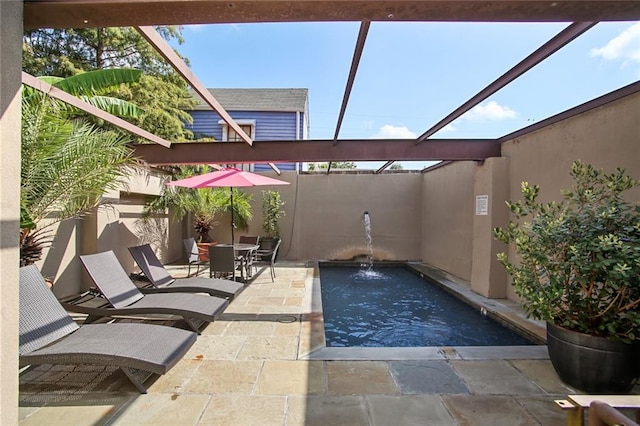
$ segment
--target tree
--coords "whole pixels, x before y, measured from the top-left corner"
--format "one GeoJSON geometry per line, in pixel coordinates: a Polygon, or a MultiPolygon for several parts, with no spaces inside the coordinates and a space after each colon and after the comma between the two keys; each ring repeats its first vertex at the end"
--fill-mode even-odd
{"type": "Polygon", "coordinates": [[[395,162],[390,166],[390,170],[403,170],[403,167],[401,163],[395,162]]]}
{"type": "MultiPolygon", "coordinates": [[[[51,243],[50,230],[53,225],[63,220],[84,215],[102,203],[101,196],[107,191],[118,187],[124,179],[127,166],[134,166],[136,162],[128,145],[132,138],[121,131],[102,127],[77,110],[38,91],[25,87],[23,91],[22,108],[21,195],[21,210],[20,261],[21,267],[35,262],[41,258],[43,249],[51,243]]],[[[83,97],[90,103],[104,106],[113,112],[135,116],[139,109],[122,101],[99,96],[91,97],[110,84],[121,84],[130,78],[134,79],[140,74],[107,70],[88,74],[68,80],[49,79],[57,88],[64,88],[83,97]]]]}
{"type": "MultiPolygon", "coordinates": [[[[134,28],[50,29],[26,30],[23,39],[23,70],[33,75],[53,75],[61,77],[69,77],[86,71],[124,67],[136,68],[144,73],[138,84],[128,87],[114,87],[110,93],[114,97],[130,101],[139,105],[144,105],[145,113],[129,121],[159,136],[171,140],[183,140],[192,138],[192,132],[185,128],[184,123],[191,123],[191,116],[184,111],[196,104],[184,81],[145,40],[134,28]]],[[[165,26],[156,28],[165,39],[183,41],[179,27],[165,26]]]]}
{"type": "MultiPolygon", "coordinates": [[[[335,161],[331,162],[331,169],[357,169],[355,162],[345,161],[335,161]]],[[[315,171],[316,169],[321,170],[326,170],[328,167],[328,163],[319,163],[310,162],[308,165],[308,171],[315,171]]]]}

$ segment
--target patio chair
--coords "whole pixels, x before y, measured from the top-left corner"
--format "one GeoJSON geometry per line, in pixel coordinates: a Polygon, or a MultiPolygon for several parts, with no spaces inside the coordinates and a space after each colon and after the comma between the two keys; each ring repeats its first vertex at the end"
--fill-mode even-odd
{"type": "Polygon", "coordinates": [[[197,293],[208,293],[209,295],[232,299],[240,293],[244,287],[241,283],[229,280],[200,278],[196,277],[192,278],[176,279],[172,277],[164,267],[157,257],[149,244],[145,244],[140,246],[128,247],[129,251],[149,282],[148,286],[141,288],[142,293],[163,293],[174,292],[197,293]]]}
{"type": "Polygon", "coordinates": [[[229,277],[235,282],[236,271],[240,271],[240,277],[242,282],[245,282],[245,275],[244,271],[245,267],[245,260],[243,256],[236,256],[234,247],[231,245],[225,245],[220,244],[209,247],[210,277],[216,276],[219,277],[229,277]]]}
{"type": "MultiPolygon", "coordinates": [[[[245,253],[245,267],[250,275],[251,269],[254,266],[253,262],[256,258],[256,250],[250,251],[245,253]]],[[[239,244],[246,244],[259,245],[260,236],[248,236],[244,235],[239,237],[239,244]]]]}
{"type": "Polygon", "coordinates": [[[183,239],[183,243],[187,253],[188,271],[187,276],[190,277],[190,269],[192,265],[196,265],[196,277],[199,273],[199,269],[200,265],[207,265],[209,260],[201,260],[198,247],[194,238],[183,239]]]}
{"type": "Polygon", "coordinates": [[[68,304],[64,304],[65,308],[73,311],[89,314],[84,323],[90,323],[99,318],[125,315],[130,316],[140,316],[150,314],[161,314],[181,316],[193,330],[199,333],[197,321],[212,322],[220,315],[229,304],[228,300],[217,297],[186,293],[167,293],[143,294],[129,278],[117,259],[112,250],[96,254],[80,256],[81,261],[96,286],[111,306],[102,307],[68,304]]]}
{"type": "Polygon", "coordinates": [[[256,253],[256,260],[254,260],[254,265],[265,264],[269,265],[272,282],[273,282],[276,275],[275,272],[275,264],[277,253],[281,243],[281,239],[278,240],[273,250],[258,250],[256,253]]]}
{"type": "Polygon", "coordinates": [[[147,392],[144,382],[148,377],[154,374],[162,375],[169,371],[184,355],[196,340],[196,334],[185,330],[157,325],[133,323],[90,324],[79,327],[56,299],[53,293],[47,286],[41,274],[35,265],[20,267],[19,338],[19,366],[47,364],[60,365],[72,365],[87,364],[99,366],[114,366],[120,368],[142,394],[147,392]]]}

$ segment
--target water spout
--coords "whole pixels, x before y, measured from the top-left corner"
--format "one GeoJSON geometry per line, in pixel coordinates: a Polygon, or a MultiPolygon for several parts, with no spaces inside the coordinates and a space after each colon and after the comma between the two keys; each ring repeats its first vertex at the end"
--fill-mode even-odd
{"type": "Polygon", "coordinates": [[[368,253],[367,257],[368,259],[367,271],[371,271],[373,266],[373,249],[371,231],[371,222],[370,217],[368,211],[365,211],[363,215],[364,222],[365,236],[365,240],[368,253]]]}

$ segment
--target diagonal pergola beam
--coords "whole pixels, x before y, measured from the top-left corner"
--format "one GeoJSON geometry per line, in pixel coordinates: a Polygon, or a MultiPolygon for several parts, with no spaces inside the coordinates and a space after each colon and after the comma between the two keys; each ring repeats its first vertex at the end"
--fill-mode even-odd
{"type": "MultiPolygon", "coordinates": [[[[181,76],[222,119],[225,123],[237,133],[247,144],[252,145],[253,141],[232,118],[222,106],[195,75],[184,61],[159,34],[153,27],[147,26],[141,26],[135,28],[181,76]]],[[[281,172],[277,166],[273,163],[267,163],[279,176],[281,172]]]]}
{"type": "Polygon", "coordinates": [[[168,141],[118,117],[107,112],[81,100],[74,96],[45,82],[38,79],[32,75],[22,71],[22,83],[39,91],[95,116],[124,130],[146,139],[167,148],[171,147],[171,142],[168,141]]]}
{"type": "MultiPolygon", "coordinates": [[[[519,63],[505,73],[429,129],[416,139],[416,144],[422,143],[434,134],[495,93],[510,83],[585,32],[597,24],[597,22],[577,22],[570,25],[519,63]]],[[[381,172],[391,165],[394,161],[390,161],[376,171],[381,172]]]]}
{"type": "Polygon", "coordinates": [[[577,22],[570,25],[519,63],[501,76],[455,110],[418,137],[416,143],[421,143],[440,130],[489,97],[560,49],[585,32],[597,24],[597,22],[577,22]]]}
{"type": "MultiPolygon", "coordinates": [[[[359,32],[355,47],[349,74],[337,123],[333,139],[334,145],[338,143],[338,138],[352,89],[355,79],[367,36],[370,25],[370,21],[362,21],[360,27],[359,32]]],[[[331,162],[328,163],[327,174],[329,174],[332,166],[331,162]]]]}
{"type": "Polygon", "coordinates": [[[344,93],[341,107],[333,139],[336,144],[338,143],[338,138],[350,96],[357,72],[359,64],[364,48],[365,43],[370,25],[370,22],[364,20],[361,24],[353,56],[349,74],[344,93]]]}
{"type": "Polygon", "coordinates": [[[207,104],[220,116],[222,120],[240,136],[247,144],[252,145],[253,141],[241,128],[207,89],[204,85],[195,75],[184,61],[160,35],[152,26],[141,26],[135,28],[147,42],[154,47],[159,54],[169,63],[207,104]]]}

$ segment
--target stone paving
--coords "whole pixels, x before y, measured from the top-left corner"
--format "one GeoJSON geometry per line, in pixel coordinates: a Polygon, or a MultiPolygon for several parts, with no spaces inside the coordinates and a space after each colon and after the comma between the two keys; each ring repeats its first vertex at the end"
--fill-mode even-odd
{"type": "MultiPolygon", "coordinates": [[[[147,394],[139,395],[123,374],[114,369],[85,366],[41,366],[20,372],[20,425],[277,425],[282,426],[311,425],[390,425],[566,425],[566,416],[552,401],[575,391],[560,382],[545,355],[545,346],[522,352],[505,350],[478,352],[461,348],[426,348],[405,350],[325,348],[321,309],[314,269],[301,263],[280,262],[277,267],[277,280],[272,284],[268,270],[262,270],[217,321],[206,326],[189,352],[170,372],[154,381],[147,394]]],[[[185,272],[174,267],[173,274],[185,272]]]]}

